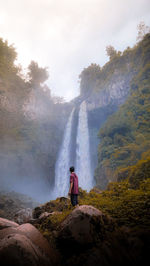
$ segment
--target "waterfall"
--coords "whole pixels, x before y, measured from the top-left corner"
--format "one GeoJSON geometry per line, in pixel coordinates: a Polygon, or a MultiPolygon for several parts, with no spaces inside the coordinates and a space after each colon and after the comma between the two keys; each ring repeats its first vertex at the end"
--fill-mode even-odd
{"type": "Polygon", "coordinates": [[[65,130],[62,144],[58,157],[55,168],[55,185],[53,193],[55,196],[56,197],[64,196],[68,193],[69,189],[69,180],[70,174],[69,170],[70,164],[69,166],[70,158],[70,150],[71,138],[72,120],[73,122],[74,109],[73,109],[69,117],[65,130]]]}
{"type": "Polygon", "coordinates": [[[79,186],[82,188],[87,190],[88,192],[93,186],[93,179],[91,171],[90,152],[89,139],[88,120],[87,116],[86,103],[84,100],[80,106],[79,115],[77,134],[76,157],[76,172],[79,177],[79,186]]]}
{"type": "Polygon", "coordinates": [[[66,196],[69,190],[69,182],[70,172],[69,172],[71,157],[71,153],[76,155],[75,171],[79,178],[79,185],[80,187],[89,191],[94,185],[93,177],[91,169],[90,151],[89,136],[88,120],[86,107],[86,103],[87,102],[83,101],[80,106],[78,118],[78,125],[74,124],[75,127],[77,127],[77,132],[76,139],[73,140],[76,145],[71,151],[71,145],[73,144],[72,137],[73,139],[72,133],[74,120],[75,107],[72,111],[70,115],[65,129],[62,144],[58,156],[55,167],[55,184],[54,189],[52,193],[52,198],[60,197],[62,196],[66,196]]]}

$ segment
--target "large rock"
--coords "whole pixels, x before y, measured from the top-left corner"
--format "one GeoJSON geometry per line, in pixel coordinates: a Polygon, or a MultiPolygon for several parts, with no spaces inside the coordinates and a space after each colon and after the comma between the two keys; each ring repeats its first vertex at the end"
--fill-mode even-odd
{"type": "Polygon", "coordinates": [[[12,227],[17,227],[20,225],[12,221],[2,218],[0,218],[0,230],[5,228],[12,227]]]}
{"type": "Polygon", "coordinates": [[[76,207],[68,217],[62,222],[58,236],[58,244],[59,244],[64,247],[64,245],[69,246],[73,244],[83,246],[88,245],[92,245],[97,242],[103,240],[103,239],[108,231],[113,231],[115,228],[115,224],[111,218],[105,215],[99,210],[97,209],[92,206],[86,205],[81,205],[83,206],[76,207]]]}
{"type": "Polygon", "coordinates": [[[0,220],[2,225],[0,232],[0,265],[15,265],[19,266],[30,265],[36,265],[34,266],[41,265],[57,265],[57,256],[58,256],[48,242],[42,235],[33,225],[29,224],[25,224],[19,225],[10,221],[1,218],[0,220]]]}
{"type": "Polygon", "coordinates": [[[1,266],[4,265],[16,265],[20,266],[31,265],[49,265],[49,260],[41,251],[36,245],[34,245],[30,239],[23,235],[17,234],[10,234],[12,235],[7,235],[5,238],[0,241],[0,262],[1,266]]]}

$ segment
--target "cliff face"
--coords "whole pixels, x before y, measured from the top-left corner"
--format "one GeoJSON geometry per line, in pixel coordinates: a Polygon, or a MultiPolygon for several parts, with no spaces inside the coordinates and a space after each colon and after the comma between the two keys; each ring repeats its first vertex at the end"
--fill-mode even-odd
{"type": "Polygon", "coordinates": [[[93,93],[88,97],[87,101],[87,105],[88,111],[91,111],[95,109],[105,107],[111,104],[119,105],[123,103],[126,99],[129,93],[130,89],[130,82],[134,74],[130,68],[129,66],[129,68],[130,70],[123,73],[123,72],[118,69],[116,69],[110,78],[105,82],[104,87],[100,90],[93,93]]]}
{"type": "Polygon", "coordinates": [[[130,83],[132,79],[138,70],[138,66],[135,65],[137,56],[139,57],[138,64],[140,63],[140,50],[136,54],[133,48],[131,49],[129,48],[121,54],[117,54],[101,68],[97,64],[92,64],[88,67],[83,70],[80,76],[80,96],[74,101],[77,103],[81,103],[79,102],[86,99],[88,111],[90,111],[98,108],[102,108],[111,104],[119,105],[123,103],[127,97],[129,93],[130,89],[130,83]]]}
{"type": "MultiPolygon", "coordinates": [[[[121,140],[122,136],[117,137],[117,134],[125,134],[123,129],[118,129],[119,132],[114,128],[117,121],[111,122],[112,117],[108,117],[112,115],[116,112],[118,112],[117,120],[118,120],[120,124],[127,122],[121,111],[119,114],[120,107],[125,104],[131,96],[130,105],[127,105],[127,111],[125,107],[125,117],[129,116],[128,120],[130,120],[130,115],[128,112],[132,114],[136,109],[132,123],[136,123],[136,119],[137,113],[139,113],[144,122],[147,118],[146,117],[148,111],[144,105],[145,95],[149,89],[148,85],[149,71],[149,60],[150,34],[147,34],[142,41],[138,43],[132,48],[128,48],[122,53],[117,54],[107,63],[101,69],[97,64],[92,64],[88,68],[84,69],[80,76],[81,80],[80,87],[81,91],[81,95],[76,99],[76,103],[80,104],[84,99],[87,104],[88,117],[90,136],[90,146],[93,175],[95,171],[96,182],[101,188],[105,188],[109,181],[114,180],[114,172],[116,168],[116,165],[123,165],[124,158],[120,157],[110,158],[111,154],[115,153],[116,146],[117,144],[117,151],[123,145],[121,140]],[[108,131],[106,133],[107,138],[106,140],[104,131],[102,135],[98,133],[101,128],[108,131]],[[117,131],[115,132],[112,137],[110,128],[117,131]],[[135,105],[132,109],[132,102],[135,105]],[[143,113],[140,111],[143,106],[143,113]],[[134,103],[136,97],[138,101],[134,103]],[[104,127],[104,123],[106,123],[107,127],[104,127]],[[110,138],[114,138],[111,143],[110,138]],[[109,118],[109,122],[107,123],[107,118],[109,118]],[[138,95],[134,98],[134,94],[138,95]],[[137,90],[141,90],[138,93],[137,90]],[[100,140],[98,137],[99,134],[100,140]]],[[[134,157],[136,153],[130,151],[128,157],[132,154],[130,162],[136,162],[134,157]]],[[[128,132],[124,142],[128,144],[130,137],[128,132]]],[[[136,142],[134,137],[135,133],[134,132],[130,142],[136,142]]],[[[128,131],[126,127],[129,127],[123,125],[123,128],[128,131]]],[[[143,134],[142,130],[139,134],[143,134]]],[[[145,151],[141,147],[141,151],[145,151]]],[[[124,155],[126,151],[122,151],[124,155]]]]}
{"type": "Polygon", "coordinates": [[[102,80],[100,84],[99,90],[93,91],[86,99],[88,114],[89,127],[90,135],[90,145],[91,159],[93,176],[98,163],[97,152],[98,154],[98,146],[99,142],[98,133],[100,129],[107,120],[109,116],[118,110],[119,106],[123,104],[129,96],[130,92],[130,87],[131,89],[130,83],[133,78],[135,74],[130,63],[125,64],[123,69],[116,68],[106,80],[102,80]]]}
{"type": "MultiPolygon", "coordinates": [[[[115,76],[110,79],[108,86],[105,90],[106,96],[108,91],[109,91],[108,97],[106,101],[101,101],[106,110],[112,108],[112,113],[110,109],[110,117],[105,120],[105,124],[99,126],[100,132],[99,131],[100,142],[98,149],[98,160],[95,175],[97,184],[104,190],[109,182],[129,177],[127,168],[133,166],[141,160],[146,160],[150,150],[150,134],[149,130],[150,126],[149,120],[150,112],[150,86],[149,88],[150,80],[150,62],[149,58],[150,52],[150,34],[147,34],[143,40],[132,49],[129,71],[121,74],[120,77],[115,76]],[[111,106],[116,105],[116,110],[111,106]]],[[[138,168],[138,166],[134,166],[133,168],[138,168]]],[[[133,178],[133,174],[131,174],[131,179],[133,178]]]]}

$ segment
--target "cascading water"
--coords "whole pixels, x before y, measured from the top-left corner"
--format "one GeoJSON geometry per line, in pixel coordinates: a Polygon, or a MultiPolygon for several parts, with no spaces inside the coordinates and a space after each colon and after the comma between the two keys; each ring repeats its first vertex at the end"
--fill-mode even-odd
{"type": "Polygon", "coordinates": [[[77,137],[76,156],[76,172],[79,177],[79,185],[80,187],[89,191],[93,186],[94,185],[93,178],[91,171],[90,151],[89,140],[88,120],[87,116],[86,103],[87,102],[83,101],[80,106],[79,115],[78,126],[77,133],[77,137]]]}
{"type": "Polygon", "coordinates": [[[62,145],[59,154],[56,164],[55,169],[55,185],[53,193],[55,197],[65,196],[68,193],[69,189],[69,174],[70,176],[69,170],[70,164],[69,166],[70,156],[70,152],[71,138],[72,120],[73,122],[74,109],[73,109],[69,117],[65,130],[62,145]]]}
{"type": "MultiPolygon", "coordinates": [[[[89,137],[88,120],[86,107],[86,103],[87,102],[83,101],[80,106],[78,118],[77,132],[76,141],[76,146],[75,151],[73,148],[73,153],[76,153],[76,172],[79,178],[79,186],[84,189],[88,191],[94,186],[94,182],[91,167],[90,152],[89,137]]],[[[68,120],[65,130],[63,140],[61,147],[56,164],[55,169],[55,184],[52,197],[53,198],[59,197],[67,195],[69,188],[69,178],[70,174],[69,170],[71,158],[72,133],[72,130],[74,121],[74,117],[75,107],[71,113],[68,120]]]]}

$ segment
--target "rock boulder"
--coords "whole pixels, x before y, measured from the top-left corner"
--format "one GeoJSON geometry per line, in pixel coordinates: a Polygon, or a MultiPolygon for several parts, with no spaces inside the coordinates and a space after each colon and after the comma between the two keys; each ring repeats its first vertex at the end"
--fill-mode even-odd
{"type": "Polygon", "coordinates": [[[56,265],[58,256],[48,242],[36,228],[32,225],[28,223],[20,225],[5,219],[0,218],[0,222],[1,226],[0,235],[0,266],[6,265],[11,266],[15,265],[19,266],[30,265],[40,266],[41,265],[45,266],[56,265]]]}
{"type": "Polygon", "coordinates": [[[35,245],[33,243],[30,239],[23,235],[19,234],[10,234],[0,241],[0,264],[3,265],[16,265],[20,266],[31,265],[44,265],[44,266],[49,264],[48,258],[47,258],[44,253],[43,255],[40,249],[35,245]]]}
{"type": "Polygon", "coordinates": [[[102,241],[108,231],[111,232],[115,229],[115,224],[113,220],[109,217],[101,212],[101,211],[97,209],[92,206],[86,205],[81,205],[83,206],[76,207],[72,212],[62,223],[60,227],[60,231],[58,235],[58,243],[64,247],[64,245],[68,246],[75,245],[81,246],[94,245],[97,241],[102,241]]]}
{"type": "Polygon", "coordinates": [[[0,230],[6,228],[13,227],[17,227],[20,225],[12,221],[2,218],[0,218],[0,230]]]}

